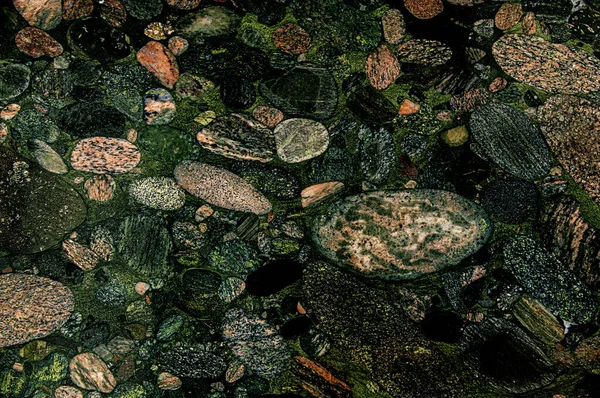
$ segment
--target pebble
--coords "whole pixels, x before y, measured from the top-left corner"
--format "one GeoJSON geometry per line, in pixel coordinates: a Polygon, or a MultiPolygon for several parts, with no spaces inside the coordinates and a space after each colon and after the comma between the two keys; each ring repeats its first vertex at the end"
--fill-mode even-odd
{"type": "Polygon", "coordinates": [[[174,100],[170,93],[166,90],[161,88],[155,88],[146,92],[144,98],[144,120],[147,125],[162,125],[169,124],[174,119],[176,112],[176,105],[174,100]]]}
{"type": "Polygon", "coordinates": [[[124,133],[126,122],[126,118],[123,114],[113,107],[108,106],[101,103],[85,102],[78,102],[62,108],[58,118],[59,126],[66,132],[75,138],[84,138],[97,136],[106,137],[119,137],[124,133]]]}
{"type": "Polygon", "coordinates": [[[103,202],[111,200],[113,197],[116,186],[114,179],[109,175],[100,175],[98,176],[94,176],[86,180],[84,184],[84,188],[86,189],[87,195],[90,200],[94,200],[103,202]]]}
{"type": "Polygon", "coordinates": [[[68,172],[68,169],[64,162],[58,153],[47,144],[40,140],[34,139],[33,142],[35,148],[33,154],[40,166],[46,170],[52,173],[59,174],[64,174],[68,172]]]}
{"type": "Polygon", "coordinates": [[[508,83],[507,80],[501,77],[497,77],[490,83],[489,87],[489,91],[494,93],[502,90],[507,87],[508,83]]]}
{"type": "Polygon", "coordinates": [[[146,294],[146,292],[150,289],[150,285],[148,283],[142,282],[137,282],[134,289],[135,290],[137,294],[142,295],[142,296],[146,294]]]}
{"type": "Polygon", "coordinates": [[[182,55],[189,48],[189,44],[187,40],[179,36],[174,36],[169,39],[168,44],[168,48],[171,52],[173,55],[178,56],[182,55]]]}
{"type": "Polygon", "coordinates": [[[161,83],[168,88],[173,88],[179,77],[179,69],[174,56],[168,48],[156,41],[150,41],[137,52],[137,59],[141,65],[145,67],[149,71],[158,78],[161,83]]]}
{"type": "Polygon", "coordinates": [[[383,14],[382,18],[382,22],[383,34],[386,41],[391,44],[399,44],[403,40],[406,35],[406,26],[403,15],[400,10],[392,8],[388,10],[383,14]]]}
{"type": "Polygon", "coordinates": [[[271,211],[272,207],[269,201],[251,185],[238,176],[226,170],[210,165],[197,162],[188,161],[184,161],[177,166],[174,172],[175,178],[180,186],[191,194],[216,206],[238,211],[252,212],[258,214],[265,214],[271,211]]]}
{"type": "Polygon", "coordinates": [[[222,376],[226,369],[226,363],[221,357],[200,347],[190,346],[176,346],[171,348],[167,351],[162,353],[158,361],[161,367],[165,369],[169,372],[183,378],[201,379],[206,378],[214,379],[222,376]]]}
{"type": "Polygon", "coordinates": [[[270,128],[274,127],[283,120],[284,116],[282,112],[276,108],[260,105],[255,107],[253,111],[253,116],[256,120],[270,128]]]}
{"type": "Polygon", "coordinates": [[[18,104],[10,104],[6,106],[0,112],[0,118],[7,121],[13,119],[19,112],[21,108],[22,107],[18,104]]]}
{"type": "Polygon", "coordinates": [[[382,90],[390,86],[400,74],[400,64],[389,47],[383,44],[378,47],[376,51],[368,56],[364,66],[371,85],[377,89],[382,90]]]}
{"type": "Polygon", "coordinates": [[[185,192],[179,187],[174,179],[166,177],[149,177],[144,179],[135,181],[130,185],[129,190],[130,195],[138,202],[151,208],[170,211],[179,209],[185,204],[185,192]]]}
{"type": "Polygon", "coordinates": [[[329,144],[329,137],[327,129],[319,122],[307,119],[296,118],[285,120],[277,125],[274,131],[275,142],[277,150],[278,157],[286,163],[297,163],[305,161],[321,155],[327,148],[329,144]]]}
{"type": "Polygon", "coordinates": [[[5,123],[0,123],[0,143],[6,142],[5,141],[9,134],[8,129],[5,123]]]}
{"type": "Polygon", "coordinates": [[[71,239],[67,239],[62,243],[62,247],[64,252],[71,262],[81,269],[85,271],[89,271],[94,269],[100,260],[98,256],[95,252],[91,250],[79,243],[71,239]]]}
{"type": "Polygon", "coordinates": [[[91,15],[94,9],[94,5],[93,0],[63,0],[63,12],[62,17],[64,20],[68,20],[81,19],[91,15]]]}
{"type": "Polygon", "coordinates": [[[440,135],[441,139],[449,146],[453,147],[460,146],[464,144],[468,141],[469,135],[466,126],[462,125],[445,131],[440,135]]]}
{"type": "Polygon", "coordinates": [[[59,386],[54,392],[54,398],[83,398],[83,395],[81,391],[74,387],[70,386],[59,386]]]}
{"type": "MultiPolygon", "coordinates": [[[[130,40],[123,32],[112,27],[106,24],[101,20],[96,18],[90,18],[82,20],[77,20],[73,22],[67,31],[67,42],[75,54],[103,62],[113,62],[124,58],[130,55],[130,40]]],[[[89,70],[85,70],[85,79],[89,78],[89,70]]]]}
{"type": "Polygon", "coordinates": [[[445,44],[439,41],[423,39],[412,39],[398,46],[397,53],[400,61],[420,65],[437,66],[442,65],[449,61],[453,54],[452,49],[445,44]]]}
{"type": "Polygon", "coordinates": [[[301,201],[302,207],[307,208],[311,207],[316,206],[344,189],[344,184],[340,182],[334,181],[332,182],[327,182],[310,186],[306,188],[301,191],[301,201]]]}
{"type": "Polygon", "coordinates": [[[460,196],[442,190],[413,189],[392,192],[376,191],[348,197],[329,206],[326,216],[316,218],[313,228],[313,238],[323,256],[365,276],[389,279],[412,279],[458,263],[481,248],[491,234],[491,225],[486,214],[480,207],[460,196]]]}
{"type": "Polygon", "coordinates": [[[163,390],[170,391],[178,390],[182,385],[182,381],[178,377],[171,374],[167,372],[163,372],[158,375],[157,381],[159,389],[163,390]]]}
{"type": "Polygon", "coordinates": [[[206,219],[214,214],[214,210],[210,206],[206,205],[202,205],[196,210],[195,215],[195,221],[200,222],[205,221],[206,219]]]}
{"type": "Polygon", "coordinates": [[[415,103],[408,99],[404,99],[400,105],[398,113],[401,115],[408,115],[416,113],[421,109],[420,105],[415,103]]]}
{"type": "Polygon", "coordinates": [[[166,1],[169,6],[174,7],[181,10],[191,10],[199,6],[201,2],[201,0],[168,0],[166,1]]]}
{"type": "Polygon", "coordinates": [[[13,0],[13,4],[22,17],[31,25],[39,28],[43,30],[49,30],[55,28],[62,21],[62,4],[61,0],[13,0]]]}
{"type": "Polygon", "coordinates": [[[555,316],[550,313],[539,301],[527,296],[522,296],[515,305],[513,313],[518,321],[528,330],[542,341],[550,345],[560,342],[564,337],[564,329],[562,325],[555,316]]]}
{"type": "Polygon", "coordinates": [[[306,53],[311,48],[311,40],[309,35],[300,25],[289,23],[280,27],[273,32],[273,41],[276,47],[282,51],[294,55],[298,55],[306,53]]]}
{"type": "Polygon", "coordinates": [[[497,28],[504,31],[509,29],[513,27],[518,23],[522,16],[523,12],[522,5],[518,3],[506,3],[501,6],[495,16],[495,24],[497,28]]]}
{"type": "Polygon", "coordinates": [[[207,6],[199,9],[187,18],[181,20],[178,27],[177,32],[183,37],[192,41],[208,37],[220,36],[229,34],[235,32],[240,25],[241,17],[228,8],[217,6],[207,6]]]}
{"type": "Polygon", "coordinates": [[[144,34],[148,37],[154,40],[166,40],[169,34],[173,33],[172,27],[171,29],[170,26],[166,25],[161,22],[150,22],[144,30],[144,34]]]}
{"type": "Polygon", "coordinates": [[[127,12],[125,8],[122,3],[118,0],[104,0],[100,5],[100,17],[107,23],[111,26],[115,28],[120,28],[127,19],[127,12]]]}
{"type": "Polygon", "coordinates": [[[533,35],[537,32],[537,27],[535,15],[533,12],[528,12],[523,16],[522,23],[522,29],[524,34],[533,35]]]}
{"type": "Polygon", "coordinates": [[[219,297],[226,303],[230,303],[240,296],[245,289],[246,288],[246,284],[243,279],[238,278],[234,277],[229,277],[223,281],[219,287],[219,297]]]}
{"type": "Polygon", "coordinates": [[[12,64],[0,68],[0,101],[4,101],[14,99],[20,95],[29,87],[31,72],[27,66],[20,64],[12,64]]]}
{"type": "Polygon", "coordinates": [[[225,378],[226,382],[230,383],[234,383],[242,378],[243,378],[245,372],[245,368],[244,364],[238,361],[234,360],[234,361],[230,363],[225,374],[225,378]]]}
{"type": "Polygon", "coordinates": [[[60,44],[47,33],[40,29],[33,27],[27,27],[18,32],[15,37],[15,42],[20,51],[35,58],[45,55],[56,57],[62,54],[63,48],[60,44]]]}
{"type": "Polygon", "coordinates": [[[126,140],[116,138],[98,137],[93,137],[80,140],[71,154],[71,165],[75,170],[90,172],[98,174],[113,173],[117,174],[129,172],[139,163],[141,155],[137,148],[126,140]]]}
{"type": "Polygon", "coordinates": [[[419,19],[423,19],[424,20],[433,18],[443,12],[444,6],[441,0],[404,0],[404,4],[407,10],[414,16],[419,19]]]}
{"type": "Polygon", "coordinates": [[[74,298],[70,290],[60,283],[47,278],[23,274],[5,274],[0,276],[0,300],[3,304],[0,308],[0,330],[4,331],[0,336],[0,348],[21,344],[33,340],[45,337],[61,327],[69,318],[74,308],[74,298]]]}
{"type": "Polygon", "coordinates": [[[69,366],[70,376],[73,383],[79,387],[87,390],[98,391],[104,393],[111,393],[114,389],[116,385],[116,380],[104,361],[95,354],[90,352],[79,354],[72,358],[69,366]]]}

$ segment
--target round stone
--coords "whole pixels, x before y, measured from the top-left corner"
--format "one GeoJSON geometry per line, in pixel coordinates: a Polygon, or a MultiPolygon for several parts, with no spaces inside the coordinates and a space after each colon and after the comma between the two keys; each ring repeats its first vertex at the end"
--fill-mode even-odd
{"type": "Polygon", "coordinates": [[[9,100],[17,97],[25,91],[29,87],[31,73],[29,68],[27,66],[19,64],[13,64],[0,68],[0,101],[9,100]]]}
{"type": "Polygon", "coordinates": [[[63,47],[47,33],[40,29],[32,27],[27,27],[18,32],[14,39],[17,46],[22,52],[35,58],[45,55],[53,57],[61,55],[63,51],[63,47]]]}
{"type": "Polygon", "coordinates": [[[160,88],[157,88],[147,91],[144,97],[144,119],[147,125],[162,125],[170,123],[174,119],[176,112],[176,104],[171,94],[167,90],[160,88]]]}
{"type": "Polygon", "coordinates": [[[309,35],[300,25],[289,23],[277,29],[273,33],[273,41],[276,47],[278,47],[283,52],[295,55],[306,53],[311,46],[311,40],[309,35]]]}
{"type": "Polygon", "coordinates": [[[167,177],[149,177],[144,179],[133,182],[130,186],[129,191],[130,195],[138,202],[151,208],[163,210],[175,210],[181,208],[185,201],[185,193],[177,184],[175,180],[167,177]]]}
{"type": "Polygon", "coordinates": [[[414,16],[419,19],[429,19],[433,18],[443,12],[444,7],[441,0],[404,0],[404,4],[407,10],[414,16]]]}
{"type": "Polygon", "coordinates": [[[277,153],[280,159],[288,163],[297,163],[314,158],[322,154],[327,148],[329,144],[329,135],[327,130],[323,124],[309,119],[296,118],[292,119],[288,119],[278,124],[274,131],[277,153]]]}

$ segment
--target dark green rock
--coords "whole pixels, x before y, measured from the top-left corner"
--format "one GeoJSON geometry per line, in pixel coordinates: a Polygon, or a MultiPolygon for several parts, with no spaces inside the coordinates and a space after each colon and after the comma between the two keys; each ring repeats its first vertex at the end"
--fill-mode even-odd
{"type": "Polygon", "coordinates": [[[182,377],[195,379],[200,378],[216,378],[221,376],[225,371],[227,366],[224,360],[220,357],[199,347],[177,347],[173,346],[163,351],[159,357],[158,361],[165,370],[182,377]]]}
{"type": "Polygon", "coordinates": [[[197,159],[202,148],[197,144],[195,137],[191,134],[187,134],[175,129],[164,126],[145,126],[139,130],[138,143],[143,149],[157,158],[157,166],[166,173],[171,174],[175,166],[183,160],[190,159],[197,159]]]}
{"type": "Polygon", "coordinates": [[[68,28],[67,39],[70,47],[77,53],[79,53],[88,58],[95,59],[102,62],[112,62],[127,57],[130,53],[130,47],[127,41],[124,33],[105,24],[99,19],[92,18],[75,22],[68,28]]]}
{"type": "Polygon", "coordinates": [[[183,327],[184,321],[182,316],[176,314],[168,317],[160,324],[156,333],[156,338],[160,341],[166,341],[170,339],[174,335],[183,327]]]}
{"type": "Polygon", "coordinates": [[[125,126],[126,120],[124,115],[116,109],[100,103],[79,102],[68,106],[60,112],[59,119],[59,126],[66,132],[76,138],[84,138],[97,136],[108,137],[120,137],[125,131],[125,126]]]}
{"type": "Polygon", "coordinates": [[[177,293],[175,297],[175,302],[177,306],[191,315],[205,319],[208,318],[215,318],[222,315],[221,311],[222,303],[218,295],[219,288],[222,280],[219,274],[210,270],[193,268],[185,271],[180,277],[180,284],[177,289],[177,293]]]}
{"type": "Polygon", "coordinates": [[[257,251],[254,247],[239,239],[235,239],[226,242],[216,247],[208,254],[207,259],[211,267],[215,270],[223,274],[230,276],[236,276],[244,279],[248,273],[258,268],[261,264],[257,251]]]}
{"type": "Polygon", "coordinates": [[[389,177],[396,164],[396,152],[394,142],[390,130],[384,127],[370,127],[366,125],[362,125],[359,130],[358,135],[359,141],[360,165],[366,180],[376,185],[384,183],[389,177]]]}
{"type": "Polygon", "coordinates": [[[127,11],[130,15],[137,19],[146,21],[151,19],[159,15],[162,11],[163,6],[161,0],[121,0],[127,11]]]}
{"type": "Polygon", "coordinates": [[[63,99],[69,95],[73,89],[73,78],[71,72],[66,69],[56,69],[52,68],[50,69],[46,69],[40,73],[35,75],[32,80],[32,86],[36,93],[42,97],[53,100],[63,99]]]}
{"type": "Polygon", "coordinates": [[[520,91],[517,86],[512,84],[507,87],[496,94],[497,99],[501,102],[509,104],[517,102],[521,99],[522,95],[520,91]]]}
{"type": "Polygon", "coordinates": [[[221,92],[220,92],[223,103],[229,108],[235,110],[243,110],[252,106],[256,100],[255,86],[251,82],[243,78],[233,78],[231,79],[227,79],[223,81],[220,87],[221,92]]]}
{"type": "Polygon", "coordinates": [[[115,108],[124,115],[134,122],[141,122],[144,108],[143,100],[137,89],[125,87],[121,89],[109,89],[108,94],[115,108]]]}
{"type": "Polygon", "coordinates": [[[31,140],[37,139],[46,142],[55,142],[62,132],[59,127],[46,115],[32,108],[28,108],[26,109],[22,109],[13,120],[13,129],[12,134],[14,139],[18,141],[20,144],[24,145],[31,140]]]}
{"type": "Polygon", "coordinates": [[[497,218],[502,222],[510,224],[519,224],[523,222],[537,210],[538,200],[538,193],[534,183],[512,179],[504,179],[495,181],[485,186],[481,195],[481,203],[483,208],[491,215],[497,218]]]}
{"type": "Polygon", "coordinates": [[[27,66],[19,64],[13,64],[0,68],[0,101],[9,100],[17,97],[21,94],[29,87],[31,72],[27,66]]]}
{"type": "Polygon", "coordinates": [[[297,198],[300,194],[300,187],[296,178],[284,169],[265,166],[257,166],[253,167],[245,167],[236,173],[262,193],[271,198],[286,200],[297,198]]]}
{"type": "Polygon", "coordinates": [[[95,295],[96,299],[100,302],[107,306],[113,307],[117,307],[123,305],[126,301],[127,289],[119,280],[113,279],[102,285],[96,290],[95,295]]]}
{"type": "Polygon", "coordinates": [[[347,106],[355,116],[365,121],[376,123],[380,123],[389,122],[397,116],[397,110],[394,106],[382,93],[371,86],[364,86],[366,87],[358,88],[350,93],[347,100],[347,106]]]}
{"type": "Polygon", "coordinates": [[[177,29],[178,33],[185,38],[191,40],[197,40],[206,37],[213,37],[226,35],[235,32],[240,24],[241,18],[231,10],[227,8],[219,6],[210,6],[200,8],[196,11],[185,16],[178,22],[177,29]]]}

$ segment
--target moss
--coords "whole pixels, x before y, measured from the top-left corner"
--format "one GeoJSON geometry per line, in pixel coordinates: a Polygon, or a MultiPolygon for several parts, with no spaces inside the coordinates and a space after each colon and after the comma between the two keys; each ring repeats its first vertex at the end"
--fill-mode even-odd
{"type": "Polygon", "coordinates": [[[24,392],[26,384],[26,379],[24,374],[15,371],[11,369],[0,374],[0,396],[12,397],[16,397],[20,396],[24,392]]]}
{"type": "Polygon", "coordinates": [[[68,368],[69,362],[68,358],[61,354],[54,353],[46,360],[39,362],[39,367],[33,372],[31,377],[34,384],[38,385],[38,384],[42,385],[53,384],[57,383],[66,378],[68,374],[68,368]]]}
{"type": "Polygon", "coordinates": [[[300,244],[297,240],[290,238],[275,238],[272,242],[272,254],[276,256],[288,257],[297,254],[300,249],[300,244]]]}

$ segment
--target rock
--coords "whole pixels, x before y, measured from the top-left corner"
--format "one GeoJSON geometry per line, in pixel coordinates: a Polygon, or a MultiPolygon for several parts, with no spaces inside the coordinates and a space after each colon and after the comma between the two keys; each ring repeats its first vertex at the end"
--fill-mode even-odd
{"type": "Polygon", "coordinates": [[[161,220],[156,217],[140,214],[128,217],[120,224],[117,246],[120,253],[129,266],[136,270],[143,276],[155,278],[166,277],[170,271],[169,258],[172,248],[172,242],[168,231],[162,224],[161,220]]]}
{"type": "Polygon", "coordinates": [[[311,118],[322,120],[330,118],[335,111],[338,101],[337,85],[333,76],[329,70],[308,65],[301,65],[294,68],[281,77],[263,82],[259,85],[260,93],[271,104],[291,116],[311,118]]]}
{"type": "Polygon", "coordinates": [[[517,177],[527,180],[534,180],[545,176],[549,171],[552,165],[551,154],[547,144],[538,128],[534,125],[526,115],[506,105],[490,103],[478,108],[471,116],[470,126],[476,145],[477,153],[493,161],[500,167],[517,177]]]}
{"type": "Polygon", "coordinates": [[[142,66],[143,66],[155,76],[156,76],[163,85],[169,88],[173,88],[179,77],[179,69],[174,56],[170,51],[170,50],[160,43],[155,41],[150,41],[137,52],[137,59],[142,66]]]}
{"type": "Polygon", "coordinates": [[[172,7],[183,10],[190,10],[195,8],[199,6],[201,2],[201,0],[166,0],[167,4],[172,7]]]}
{"type": "Polygon", "coordinates": [[[407,63],[419,65],[436,66],[443,65],[451,59],[453,53],[450,47],[438,41],[423,39],[412,39],[398,46],[397,52],[400,60],[407,63]]]}
{"type": "MultiPolygon", "coordinates": [[[[144,112],[144,102],[138,90],[134,88],[124,87],[120,89],[109,89],[108,93],[115,108],[132,121],[136,123],[142,121],[142,117],[144,112]]],[[[122,128],[117,136],[121,136],[122,128]]],[[[98,134],[100,135],[107,136],[107,134],[98,134]]]]}
{"type": "Polygon", "coordinates": [[[237,77],[233,77],[222,82],[220,88],[220,93],[224,104],[229,108],[236,110],[243,110],[251,107],[256,100],[256,96],[254,84],[248,79],[237,77]]]}
{"type": "Polygon", "coordinates": [[[302,207],[306,208],[316,206],[344,189],[344,184],[340,182],[335,181],[333,182],[327,182],[310,186],[302,190],[301,194],[302,202],[302,207]]]}
{"type": "Polygon", "coordinates": [[[548,345],[552,345],[561,341],[564,337],[564,329],[561,323],[538,301],[530,297],[525,296],[520,298],[515,305],[513,313],[520,323],[535,336],[548,345]]]}
{"type": "Polygon", "coordinates": [[[166,40],[169,34],[173,33],[172,28],[168,25],[164,24],[161,22],[150,22],[144,30],[144,35],[152,39],[157,40],[166,40]]]}
{"type": "Polygon", "coordinates": [[[81,19],[91,15],[94,9],[94,5],[93,0],[63,0],[63,14],[62,16],[64,20],[68,20],[81,19]]]}
{"type": "Polygon", "coordinates": [[[504,31],[509,29],[515,26],[520,20],[523,13],[522,5],[517,3],[517,4],[504,3],[499,9],[495,16],[495,24],[497,28],[504,31]]]}
{"type": "Polygon", "coordinates": [[[479,89],[469,90],[464,92],[456,95],[452,97],[449,104],[451,109],[457,114],[461,115],[472,112],[483,105],[490,101],[490,95],[486,89],[479,89]]]}
{"type": "Polygon", "coordinates": [[[66,381],[65,379],[68,377],[68,371],[69,359],[61,353],[52,353],[49,357],[41,361],[36,366],[29,379],[32,385],[44,385],[48,386],[50,390],[66,381]]]}
{"type": "Polygon", "coordinates": [[[534,183],[512,179],[499,179],[485,186],[481,193],[481,205],[491,216],[495,217],[502,222],[510,224],[522,224],[526,219],[535,214],[538,207],[539,195],[534,183]]]}
{"type": "Polygon", "coordinates": [[[120,28],[127,18],[127,13],[125,8],[122,3],[118,0],[105,0],[100,7],[100,15],[103,20],[111,26],[115,28],[120,28]]]}
{"type": "Polygon", "coordinates": [[[530,238],[522,236],[511,239],[504,248],[504,258],[506,266],[525,289],[532,297],[538,300],[550,310],[553,314],[570,323],[584,323],[590,321],[595,312],[595,304],[592,293],[575,275],[569,267],[562,264],[559,260],[530,238]]]}
{"type": "Polygon", "coordinates": [[[269,198],[288,200],[296,198],[300,191],[300,187],[296,178],[285,170],[280,168],[266,167],[249,167],[240,167],[239,176],[269,198]]]}
{"type": "Polygon", "coordinates": [[[12,64],[0,68],[0,101],[4,101],[14,99],[23,93],[29,87],[31,73],[29,68],[27,66],[20,64],[12,64]]]}
{"type": "Polygon", "coordinates": [[[73,357],[69,365],[70,377],[74,384],[83,389],[108,393],[112,392],[116,385],[116,380],[104,361],[95,354],[90,352],[86,352],[73,357]]]}
{"type": "Polygon", "coordinates": [[[172,55],[178,56],[182,54],[189,48],[189,44],[187,40],[179,36],[174,36],[169,39],[168,44],[168,49],[174,54],[172,55]]]}
{"type": "Polygon", "coordinates": [[[43,251],[59,243],[65,236],[82,223],[86,216],[86,209],[85,204],[75,189],[56,176],[20,158],[15,154],[5,149],[0,149],[0,249],[12,252],[36,252],[43,251]]]}
{"type": "Polygon", "coordinates": [[[178,22],[177,33],[187,39],[194,41],[204,38],[209,37],[226,35],[236,31],[240,24],[241,18],[228,8],[217,6],[208,6],[200,9],[194,13],[189,14],[178,22]]]}
{"type": "Polygon", "coordinates": [[[533,12],[528,12],[523,16],[522,23],[522,29],[524,34],[533,35],[537,32],[537,27],[535,15],[533,12]]]}
{"type": "Polygon", "coordinates": [[[494,43],[492,50],[494,58],[503,71],[517,80],[545,91],[569,94],[580,94],[598,91],[600,84],[600,60],[581,50],[571,49],[561,44],[550,43],[540,37],[529,35],[517,35],[511,34],[504,36],[494,43]]]}
{"type": "Polygon", "coordinates": [[[397,108],[380,92],[371,86],[370,85],[351,92],[348,97],[347,104],[348,107],[355,116],[365,121],[379,124],[391,121],[397,116],[397,108]]]}
{"type": "Polygon", "coordinates": [[[215,88],[214,83],[203,77],[199,77],[195,75],[186,72],[181,75],[176,84],[175,88],[176,96],[179,98],[194,98],[201,99],[215,88]]]}
{"type": "Polygon", "coordinates": [[[582,365],[587,371],[597,375],[600,373],[600,357],[599,353],[600,345],[600,339],[597,335],[586,339],[579,345],[575,351],[575,356],[578,358],[582,365]]]}
{"type": "Polygon", "coordinates": [[[62,109],[58,119],[59,125],[62,129],[75,138],[83,138],[99,136],[104,137],[120,137],[125,130],[126,121],[125,116],[116,109],[100,103],[80,102],[68,106],[62,109]]]}
{"type": "Polygon", "coordinates": [[[60,128],[46,115],[34,109],[25,109],[17,115],[12,123],[13,128],[11,132],[13,139],[25,145],[32,139],[38,139],[45,142],[52,143],[56,141],[61,133],[60,128]]]}
{"type": "Polygon", "coordinates": [[[185,194],[181,188],[176,183],[173,179],[165,177],[149,177],[144,179],[133,182],[129,188],[129,193],[136,201],[153,209],[168,210],[176,210],[182,207],[185,201],[185,194]]]}
{"type": "Polygon", "coordinates": [[[538,108],[537,116],[542,130],[555,156],[573,179],[596,201],[600,203],[600,166],[596,160],[596,153],[599,149],[596,137],[600,130],[600,107],[587,100],[575,96],[558,95],[548,99],[544,105],[538,108]]]}
{"type": "Polygon", "coordinates": [[[400,10],[392,8],[386,11],[382,17],[382,22],[383,34],[386,41],[391,44],[399,44],[406,35],[406,26],[403,15],[400,10]]]}
{"type": "Polygon", "coordinates": [[[97,289],[95,293],[95,298],[98,302],[110,307],[118,307],[123,306],[126,302],[127,289],[121,282],[115,279],[112,279],[105,283],[100,285],[97,289]]]}
{"type": "Polygon", "coordinates": [[[204,378],[208,378],[212,379],[220,377],[226,371],[226,364],[222,358],[199,347],[181,347],[173,346],[161,353],[158,361],[162,368],[173,374],[182,377],[195,379],[204,378]]]}
{"type": "Polygon", "coordinates": [[[42,340],[33,340],[22,347],[19,351],[20,356],[27,361],[38,361],[42,360],[47,357],[50,353],[51,348],[46,341],[42,340]]]}
{"type": "Polygon", "coordinates": [[[21,108],[21,106],[17,104],[9,104],[0,111],[0,119],[5,120],[10,120],[17,116],[21,108]]]}
{"type": "Polygon", "coordinates": [[[232,210],[250,212],[258,214],[265,214],[272,210],[271,204],[266,198],[241,178],[234,174],[226,170],[210,165],[197,162],[188,161],[184,161],[175,168],[174,175],[179,185],[191,194],[216,206],[232,210]]]}
{"type": "Polygon", "coordinates": [[[17,10],[29,24],[44,30],[49,30],[58,26],[62,19],[62,7],[61,0],[13,0],[13,4],[17,10]]]}
{"type": "Polygon", "coordinates": [[[182,385],[182,381],[178,377],[171,374],[167,372],[163,372],[158,375],[157,381],[159,389],[163,390],[170,391],[178,390],[182,385]]]}
{"type": "Polygon", "coordinates": [[[81,244],[71,239],[66,239],[62,244],[63,250],[69,260],[74,264],[86,272],[95,268],[100,259],[98,255],[94,252],[81,244]]]}
{"type": "Polygon", "coordinates": [[[388,46],[383,44],[378,47],[376,51],[368,56],[364,66],[371,85],[377,89],[382,90],[390,86],[400,74],[400,63],[388,46]]]}
{"type": "Polygon", "coordinates": [[[222,274],[228,275],[245,279],[248,273],[257,269],[262,263],[255,248],[244,241],[240,239],[235,239],[225,242],[213,248],[208,255],[208,262],[211,268],[222,274]]]}
{"type": "Polygon", "coordinates": [[[242,115],[238,114],[232,114],[230,115],[222,116],[216,119],[206,127],[199,131],[196,136],[198,141],[203,148],[222,156],[229,158],[241,160],[252,160],[262,162],[270,162],[273,158],[273,153],[275,149],[275,143],[272,132],[260,123],[254,122],[242,115]]]}
{"type": "Polygon", "coordinates": [[[80,140],[71,154],[71,165],[74,169],[99,174],[112,173],[116,174],[129,172],[132,169],[139,163],[141,155],[137,148],[126,140],[115,138],[95,137],[80,140]]]}
{"type": "Polygon", "coordinates": [[[221,284],[218,292],[219,296],[225,303],[229,303],[236,299],[244,291],[246,286],[244,280],[239,278],[233,277],[229,277],[224,280],[221,284]]]}
{"type": "Polygon", "coordinates": [[[70,386],[59,386],[54,392],[54,398],[83,398],[83,394],[77,388],[70,386]]]}
{"type": "Polygon", "coordinates": [[[321,123],[307,119],[294,118],[285,120],[277,125],[274,131],[275,141],[279,158],[287,163],[297,163],[314,158],[322,154],[327,149],[329,142],[329,137],[327,129],[321,123]]]}
{"type": "Polygon", "coordinates": [[[429,19],[433,18],[443,12],[444,7],[441,0],[404,0],[404,4],[407,10],[414,16],[419,19],[429,19]]]}
{"type": "Polygon", "coordinates": [[[329,206],[327,214],[316,219],[313,228],[313,238],[320,252],[327,258],[365,276],[389,279],[412,279],[456,264],[477,251],[484,245],[491,233],[491,225],[482,209],[459,195],[439,190],[419,190],[413,189],[393,192],[376,191],[348,197],[329,206]]]}
{"type": "Polygon", "coordinates": [[[68,169],[61,157],[49,145],[42,141],[36,139],[33,141],[35,148],[33,154],[40,166],[46,170],[52,173],[59,174],[64,174],[68,172],[68,169]]]}
{"type": "Polygon", "coordinates": [[[253,116],[256,120],[270,128],[274,127],[283,120],[284,116],[282,112],[275,108],[260,105],[255,107],[253,111],[253,116]]]}
{"type": "Polygon", "coordinates": [[[60,283],[46,278],[23,274],[6,274],[0,276],[0,300],[3,304],[0,308],[0,329],[4,331],[0,336],[0,348],[24,343],[36,339],[43,338],[58,329],[68,320],[71,313],[74,309],[74,298],[70,290],[60,283]]]}
{"type": "Polygon", "coordinates": [[[284,339],[279,335],[275,329],[264,320],[253,314],[247,313],[240,309],[235,308],[228,311],[225,315],[222,326],[223,337],[234,355],[259,377],[272,378],[284,372],[287,368],[291,359],[291,354],[285,343],[284,339]]]}
{"type": "Polygon", "coordinates": [[[439,137],[449,146],[453,147],[460,146],[464,144],[468,141],[469,135],[466,126],[462,125],[445,131],[439,137]]]}
{"type": "Polygon", "coordinates": [[[130,15],[135,18],[146,21],[158,16],[162,12],[163,6],[161,0],[120,0],[123,4],[130,15]]]}
{"type": "Polygon", "coordinates": [[[419,112],[420,108],[421,108],[420,105],[413,102],[407,99],[405,99],[401,104],[398,113],[401,115],[410,115],[419,112]]]}
{"type": "Polygon", "coordinates": [[[110,175],[97,175],[85,181],[84,186],[87,192],[87,195],[90,200],[103,201],[101,202],[112,200],[114,192],[116,187],[116,183],[110,175]]]}
{"type": "Polygon", "coordinates": [[[176,314],[168,317],[164,320],[160,324],[156,333],[156,338],[160,341],[166,341],[170,339],[174,335],[183,327],[184,323],[183,316],[176,314]]]}
{"type": "Polygon", "coordinates": [[[366,125],[362,125],[359,130],[358,134],[359,144],[360,166],[363,173],[368,181],[377,185],[384,183],[389,177],[396,164],[396,159],[395,146],[390,129],[383,127],[374,128],[366,125]]]}
{"type": "Polygon", "coordinates": [[[282,51],[289,54],[298,55],[305,53],[311,48],[311,40],[309,35],[300,25],[289,23],[280,27],[273,32],[273,41],[276,47],[282,51]]]}
{"type": "MultiPolygon", "coordinates": [[[[95,18],[83,20],[76,20],[69,28],[67,34],[67,40],[70,46],[76,54],[83,54],[85,57],[95,59],[102,62],[111,62],[122,59],[130,55],[130,47],[126,35],[122,32],[107,25],[100,20],[95,18]]],[[[89,71],[87,71],[86,78],[89,76],[89,71]]],[[[106,0],[105,4],[110,2],[106,0]]]]}
{"type": "Polygon", "coordinates": [[[144,98],[144,121],[150,125],[162,125],[169,124],[174,119],[176,111],[176,105],[174,100],[170,93],[166,90],[161,88],[155,88],[157,89],[152,89],[146,92],[144,98]]]}
{"type": "MultiPolygon", "coordinates": [[[[73,89],[73,78],[71,72],[66,69],[61,69],[53,68],[44,70],[33,77],[31,86],[37,94],[45,99],[54,100],[62,100],[67,98],[71,93],[73,89]]],[[[56,101],[61,103],[64,101],[56,101]]]]}
{"type": "Polygon", "coordinates": [[[20,51],[35,58],[45,55],[56,57],[62,54],[63,48],[60,44],[47,33],[40,29],[32,27],[28,27],[19,31],[15,37],[15,42],[20,51]]]}

